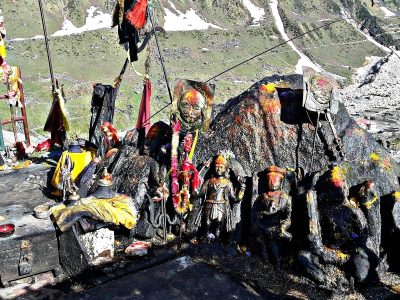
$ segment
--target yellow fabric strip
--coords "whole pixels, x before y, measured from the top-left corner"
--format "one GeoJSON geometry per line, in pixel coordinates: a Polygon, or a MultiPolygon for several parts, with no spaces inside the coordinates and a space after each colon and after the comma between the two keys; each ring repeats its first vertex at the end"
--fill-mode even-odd
{"type": "Polygon", "coordinates": [[[4,40],[5,39],[0,39],[0,58],[1,56],[4,60],[7,56],[6,47],[4,40]]]}
{"type": "Polygon", "coordinates": [[[196,145],[198,140],[199,131],[197,128],[195,136],[192,146],[192,147],[189,154],[188,158],[191,163],[194,155],[196,145]]]}
{"type": "Polygon", "coordinates": [[[69,126],[68,115],[67,110],[65,105],[65,101],[61,94],[61,91],[58,91],[57,95],[60,107],[61,112],[62,114],[62,118],[65,130],[68,131],[69,131],[70,127],[69,126]]]}

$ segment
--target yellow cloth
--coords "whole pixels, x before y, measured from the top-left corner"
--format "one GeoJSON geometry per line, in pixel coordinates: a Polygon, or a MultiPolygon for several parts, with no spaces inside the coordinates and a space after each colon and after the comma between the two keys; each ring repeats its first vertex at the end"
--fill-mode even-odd
{"type": "Polygon", "coordinates": [[[62,180],[61,171],[65,161],[66,156],[69,155],[74,165],[74,167],[71,173],[71,176],[73,183],[87,165],[91,162],[95,155],[95,151],[90,151],[82,150],[82,153],[71,153],[67,151],[64,151],[57,164],[51,183],[54,187],[58,188],[61,180],[62,180]]]}
{"type": "Polygon", "coordinates": [[[68,113],[67,109],[65,105],[65,100],[62,96],[61,92],[58,92],[57,95],[59,102],[61,113],[62,120],[64,125],[65,131],[69,131],[70,128],[68,118],[68,113]]]}
{"type": "Polygon", "coordinates": [[[4,39],[3,40],[0,36],[0,58],[1,56],[4,60],[5,59],[7,55],[6,51],[6,47],[4,39]]]}
{"type": "Polygon", "coordinates": [[[21,92],[19,87],[19,83],[20,77],[19,68],[16,66],[12,66],[11,69],[11,73],[9,77],[10,85],[10,90],[14,92],[16,92],[16,97],[19,102],[21,98],[21,92]]]}
{"type": "Polygon", "coordinates": [[[136,225],[136,215],[135,210],[132,205],[132,200],[129,196],[123,195],[119,195],[110,199],[99,199],[92,197],[82,199],[80,204],[69,207],[61,206],[55,207],[52,209],[52,213],[57,224],[61,231],[64,231],[72,225],[71,222],[75,214],[81,214],[85,212],[89,213],[94,219],[117,225],[121,225],[131,230],[136,225]]]}
{"type": "Polygon", "coordinates": [[[32,164],[32,161],[30,160],[26,160],[22,162],[13,166],[12,168],[15,170],[17,170],[25,168],[32,164]]]}

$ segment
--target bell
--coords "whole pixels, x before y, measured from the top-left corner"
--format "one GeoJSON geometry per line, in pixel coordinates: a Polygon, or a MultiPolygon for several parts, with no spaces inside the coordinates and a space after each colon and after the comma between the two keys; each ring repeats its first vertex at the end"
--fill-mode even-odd
{"type": "Polygon", "coordinates": [[[117,196],[117,193],[112,190],[112,186],[101,186],[99,185],[95,192],[92,194],[95,198],[102,199],[109,199],[113,198],[117,196]]]}
{"type": "Polygon", "coordinates": [[[117,196],[117,194],[112,188],[112,180],[111,175],[107,172],[107,168],[105,168],[101,177],[98,182],[98,187],[94,193],[91,195],[95,197],[95,198],[102,199],[109,199],[113,198],[117,196]]]}
{"type": "Polygon", "coordinates": [[[82,151],[80,147],[80,143],[78,141],[74,141],[70,143],[68,148],[68,152],[73,153],[82,153],[82,151]]]}

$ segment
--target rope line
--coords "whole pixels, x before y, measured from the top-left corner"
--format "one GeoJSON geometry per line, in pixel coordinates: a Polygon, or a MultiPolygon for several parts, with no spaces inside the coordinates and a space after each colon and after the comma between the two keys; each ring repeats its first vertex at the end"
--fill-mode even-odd
{"type": "MultiPolygon", "coordinates": [[[[247,63],[252,60],[291,42],[323,28],[328,28],[335,24],[340,22],[353,20],[359,25],[367,30],[370,36],[373,38],[390,33],[398,33],[399,31],[395,30],[388,32],[378,34],[374,34],[364,25],[365,21],[361,22],[354,17],[345,16],[344,18],[337,19],[323,24],[294,37],[284,41],[274,46],[252,56],[246,51],[247,56],[251,56],[247,59],[243,60],[241,58],[228,60],[228,61],[213,63],[211,65],[225,64],[232,61],[241,60],[238,64],[228,68],[205,81],[207,83],[236,68],[247,63]]],[[[300,50],[315,49],[324,47],[346,45],[366,42],[370,40],[366,39],[341,43],[335,43],[325,44],[317,46],[298,48],[300,50]]],[[[150,120],[172,104],[172,102],[167,104],[151,115],[148,119],[144,121],[143,126],[148,124],[150,120]]],[[[167,83],[167,87],[170,100],[172,100],[171,90],[170,90],[160,50],[159,48],[160,61],[162,65],[165,79],[167,83]]],[[[68,89],[76,88],[91,83],[98,81],[94,80],[75,84],[71,86],[65,87],[68,89]]],[[[32,95],[36,93],[47,91],[48,90],[38,90],[30,93],[26,93],[26,96],[32,95]]],[[[270,56],[285,53],[290,53],[294,50],[269,54],[270,56]]],[[[399,58],[400,57],[392,48],[382,45],[388,48],[399,58]]],[[[108,78],[107,80],[112,80],[116,78],[108,78]]],[[[347,67],[349,66],[336,65],[342,67],[347,67]]],[[[157,46],[159,46],[157,40],[157,46]]]]}
{"type": "MultiPolygon", "coordinates": [[[[232,70],[237,67],[246,63],[266,53],[273,50],[294,40],[325,27],[329,27],[337,23],[352,19],[355,19],[351,17],[347,17],[345,18],[341,18],[328,23],[324,24],[313,29],[307,31],[301,34],[290,39],[284,41],[255,55],[221,72],[207,80],[206,83],[217,78],[218,77],[232,70]]],[[[169,105],[164,107],[148,118],[144,123],[145,125],[153,117],[161,112],[166,108],[169,106],[169,105]]]]}

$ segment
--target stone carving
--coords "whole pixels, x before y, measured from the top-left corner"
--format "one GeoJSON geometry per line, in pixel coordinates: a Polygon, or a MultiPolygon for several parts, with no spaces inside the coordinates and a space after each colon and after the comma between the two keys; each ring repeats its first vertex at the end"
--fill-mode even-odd
{"type": "Polygon", "coordinates": [[[349,280],[349,276],[357,282],[363,282],[377,264],[373,261],[376,257],[368,246],[368,241],[374,236],[370,234],[368,221],[361,208],[349,202],[349,190],[346,179],[341,168],[333,165],[328,172],[327,177],[319,180],[323,182],[317,191],[313,188],[306,193],[307,211],[309,225],[308,238],[308,250],[300,253],[299,257],[301,263],[310,277],[321,284],[331,288],[347,290],[352,284],[352,280],[349,280]]]}
{"type": "Polygon", "coordinates": [[[240,219],[240,202],[243,198],[245,189],[245,184],[243,179],[239,178],[240,187],[238,192],[236,192],[232,182],[229,177],[229,169],[227,160],[224,156],[220,155],[213,160],[212,173],[211,178],[204,182],[198,195],[201,200],[201,218],[198,218],[197,224],[201,219],[201,224],[208,238],[212,240],[215,238],[218,239],[224,234],[228,234],[234,230],[240,219]]]}
{"type": "Polygon", "coordinates": [[[263,258],[268,262],[271,253],[271,259],[275,268],[280,269],[280,240],[283,239],[291,240],[292,235],[287,231],[291,224],[292,202],[292,198],[282,190],[283,179],[285,178],[286,170],[275,166],[267,167],[266,174],[266,183],[267,189],[265,192],[258,196],[253,205],[253,217],[255,238],[260,246],[263,258]]]}
{"type": "Polygon", "coordinates": [[[177,118],[181,124],[182,130],[184,132],[192,132],[199,129],[207,129],[209,124],[215,87],[216,85],[187,80],[177,80],[175,83],[173,106],[173,110],[177,118]]]}

